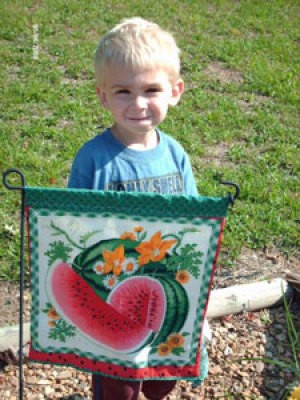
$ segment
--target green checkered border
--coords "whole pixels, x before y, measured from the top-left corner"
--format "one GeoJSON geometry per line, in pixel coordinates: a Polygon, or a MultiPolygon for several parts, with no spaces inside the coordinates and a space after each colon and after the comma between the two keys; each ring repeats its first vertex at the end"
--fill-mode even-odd
{"type": "Polygon", "coordinates": [[[25,188],[26,198],[26,204],[35,209],[45,209],[53,211],[69,212],[102,213],[124,214],[128,216],[138,216],[142,218],[147,218],[150,216],[161,218],[169,217],[173,220],[179,218],[184,217],[193,219],[195,216],[208,217],[225,217],[230,201],[230,197],[211,197],[176,195],[163,195],[154,193],[121,192],[69,189],[25,188]]]}
{"type": "MultiPolygon", "coordinates": [[[[60,216],[69,215],[77,217],[82,217],[97,218],[97,216],[105,217],[109,218],[113,217],[121,219],[128,219],[128,215],[120,214],[114,214],[109,212],[99,213],[85,213],[77,211],[71,212],[67,212],[63,210],[55,210],[43,209],[35,210],[31,209],[29,213],[30,241],[31,265],[32,308],[31,327],[32,348],[45,353],[54,352],[59,353],[72,354],[98,361],[111,362],[117,365],[135,368],[152,367],[164,365],[177,366],[183,366],[195,363],[199,344],[198,342],[202,324],[203,318],[214,261],[221,232],[222,222],[223,218],[213,219],[195,217],[192,221],[188,218],[180,218],[176,220],[177,223],[184,224],[189,223],[197,226],[206,225],[211,226],[212,230],[208,254],[204,268],[204,272],[200,289],[201,293],[199,297],[195,322],[193,332],[192,345],[190,349],[189,357],[189,361],[179,360],[174,361],[173,359],[165,358],[161,361],[154,360],[148,363],[142,363],[138,364],[127,361],[122,362],[118,359],[103,357],[105,356],[95,358],[93,354],[88,352],[82,352],[77,349],[72,349],[65,347],[56,348],[50,346],[43,348],[39,345],[38,338],[38,317],[40,308],[39,299],[39,286],[40,284],[38,276],[39,261],[38,254],[38,232],[37,227],[38,217],[49,216],[49,215],[60,216]]],[[[171,223],[175,218],[161,218],[154,216],[143,217],[136,215],[130,217],[135,221],[146,220],[150,222],[161,221],[171,223]]]]}

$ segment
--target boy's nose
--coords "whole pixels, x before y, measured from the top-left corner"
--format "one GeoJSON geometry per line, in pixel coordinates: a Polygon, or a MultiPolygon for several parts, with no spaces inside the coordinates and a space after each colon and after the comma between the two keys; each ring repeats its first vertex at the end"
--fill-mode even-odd
{"type": "Polygon", "coordinates": [[[147,104],[147,99],[143,96],[136,96],[134,100],[134,105],[138,108],[145,108],[147,104]]]}

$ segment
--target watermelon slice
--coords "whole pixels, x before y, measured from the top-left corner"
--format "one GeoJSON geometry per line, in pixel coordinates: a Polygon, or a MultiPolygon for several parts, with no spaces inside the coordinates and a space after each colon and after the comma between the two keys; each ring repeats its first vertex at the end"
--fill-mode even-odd
{"type": "Polygon", "coordinates": [[[115,309],[130,320],[142,325],[156,332],[160,330],[164,320],[166,311],[166,298],[164,289],[162,285],[158,280],[145,276],[134,276],[122,282],[112,291],[107,300],[115,309]]]}
{"type": "Polygon", "coordinates": [[[146,326],[142,323],[123,314],[112,305],[107,303],[97,295],[84,279],[82,279],[67,263],[59,263],[51,270],[49,278],[49,288],[52,294],[52,304],[61,317],[77,327],[83,334],[97,342],[101,345],[119,352],[131,352],[143,346],[153,334],[153,330],[146,326]]]}

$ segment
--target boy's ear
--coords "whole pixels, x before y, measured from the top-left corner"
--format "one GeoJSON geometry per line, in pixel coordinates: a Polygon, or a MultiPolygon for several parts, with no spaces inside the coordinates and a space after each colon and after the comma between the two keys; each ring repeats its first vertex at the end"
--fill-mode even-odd
{"type": "Polygon", "coordinates": [[[105,108],[107,107],[107,103],[106,94],[104,90],[99,87],[96,87],[96,93],[100,102],[101,105],[105,108]]]}
{"type": "Polygon", "coordinates": [[[174,83],[172,87],[172,92],[171,97],[169,102],[170,106],[175,106],[179,101],[184,91],[184,84],[183,80],[180,79],[174,83]]]}

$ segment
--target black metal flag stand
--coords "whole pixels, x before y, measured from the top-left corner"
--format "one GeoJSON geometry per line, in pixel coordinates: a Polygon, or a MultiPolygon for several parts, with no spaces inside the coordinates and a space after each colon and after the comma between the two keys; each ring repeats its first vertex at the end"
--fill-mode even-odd
{"type": "Polygon", "coordinates": [[[19,190],[21,193],[21,204],[20,227],[20,257],[19,264],[20,262],[19,285],[20,294],[19,301],[19,357],[18,361],[19,367],[19,400],[23,400],[23,391],[24,387],[23,374],[23,322],[24,300],[24,255],[25,217],[25,178],[23,174],[17,169],[8,169],[3,175],[3,183],[6,188],[10,190],[19,190]],[[8,179],[11,174],[18,174],[21,181],[21,186],[15,186],[10,184],[8,179]]]}

